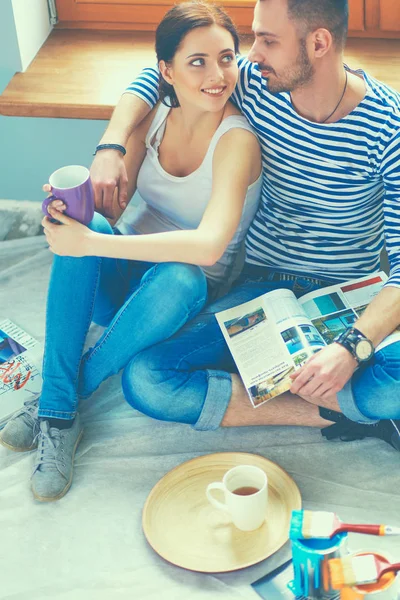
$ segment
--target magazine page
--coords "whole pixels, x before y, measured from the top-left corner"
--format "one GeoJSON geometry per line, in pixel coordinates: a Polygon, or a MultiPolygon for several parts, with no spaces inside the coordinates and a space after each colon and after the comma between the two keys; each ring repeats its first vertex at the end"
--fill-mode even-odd
{"type": "Polygon", "coordinates": [[[215,314],[225,339],[234,359],[253,406],[256,407],[289,389],[292,383],[290,376],[296,369],[300,368],[313,353],[321,348],[325,343],[302,309],[291,290],[282,289],[270,292],[253,300],[225,311],[215,314]]]}
{"type": "MultiPolygon", "coordinates": [[[[373,275],[350,281],[342,284],[338,284],[321,289],[302,296],[298,302],[328,345],[340,334],[355,323],[375,296],[379,293],[388,277],[383,271],[373,275]]],[[[391,335],[386,338],[376,347],[376,351],[400,340],[400,325],[391,335]]]]}
{"type": "Polygon", "coordinates": [[[0,321],[0,428],[4,425],[8,418],[23,405],[23,402],[33,397],[40,392],[42,385],[42,379],[40,371],[40,367],[42,360],[43,350],[40,343],[8,319],[0,321]]]}

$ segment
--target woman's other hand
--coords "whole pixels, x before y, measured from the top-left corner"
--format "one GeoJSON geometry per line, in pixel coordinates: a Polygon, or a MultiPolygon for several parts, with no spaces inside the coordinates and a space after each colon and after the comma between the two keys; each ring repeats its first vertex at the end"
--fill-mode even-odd
{"type": "Polygon", "coordinates": [[[60,256],[81,257],[90,255],[90,240],[96,234],[87,227],[79,222],[69,217],[62,211],[60,211],[49,205],[48,209],[51,219],[46,216],[42,219],[42,224],[47,241],[51,252],[60,256]],[[57,223],[52,222],[51,218],[59,222],[57,223]]]}
{"type": "MultiPolygon", "coordinates": [[[[54,208],[60,212],[64,212],[65,211],[67,207],[63,201],[59,199],[56,199],[49,203],[48,208],[54,208]]],[[[47,192],[50,196],[52,192],[52,188],[50,184],[44,184],[42,188],[44,192],[47,192]]]]}

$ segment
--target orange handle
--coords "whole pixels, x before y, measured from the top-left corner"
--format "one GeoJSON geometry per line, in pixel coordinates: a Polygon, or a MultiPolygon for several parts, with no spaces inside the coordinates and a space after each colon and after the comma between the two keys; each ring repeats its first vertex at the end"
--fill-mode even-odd
{"type": "Polygon", "coordinates": [[[394,574],[395,574],[400,571],[400,563],[393,563],[395,564],[391,564],[386,567],[383,568],[380,572],[380,577],[385,574],[390,572],[394,574]]]}
{"type": "Polygon", "coordinates": [[[357,533],[375,535],[384,535],[384,530],[380,525],[358,524],[344,524],[340,529],[344,531],[357,533]]]}
{"type": "Polygon", "coordinates": [[[340,594],[340,599],[343,600],[363,600],[363,594],[353,589],[348,587],[345,587],[341,589],[340,594]]]}

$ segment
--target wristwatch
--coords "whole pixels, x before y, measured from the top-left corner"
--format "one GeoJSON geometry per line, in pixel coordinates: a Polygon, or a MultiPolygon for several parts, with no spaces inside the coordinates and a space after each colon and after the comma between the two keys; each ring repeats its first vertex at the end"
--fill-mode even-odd
{"type": "Polygon", "coordinates": [[[374,355],[374,345],[364,334],[354,327],[350,327],[333,340],[335,342],[341,345],[348,350],[359,363],[368,361],[374,355]]]}

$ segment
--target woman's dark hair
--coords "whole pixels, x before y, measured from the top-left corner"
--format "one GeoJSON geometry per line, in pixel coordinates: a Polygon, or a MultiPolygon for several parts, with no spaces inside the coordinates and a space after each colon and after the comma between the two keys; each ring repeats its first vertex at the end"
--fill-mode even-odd
{"type": "MultiPolygon", "coordinates": [[[[235,26],[228,14],[220,7],[201,0],[179,3],[168,11],[158,26],[156,32],[156,53],[158,62],[162,60],[168,63],[172,60],[180,45],[185,36],[191,31],[196,28],[213,26],[214,24],[224,28],[231,33],[234,43],[234,49],[237,54],[239,50],[239,36],[235,26]]],[[[179,107],[179,102],[172,85],[168,84],[160,73],[159,84],[159,94],[161,102],[167,105],[166,98],[168,96],[171,108],[179,107]]]]}

